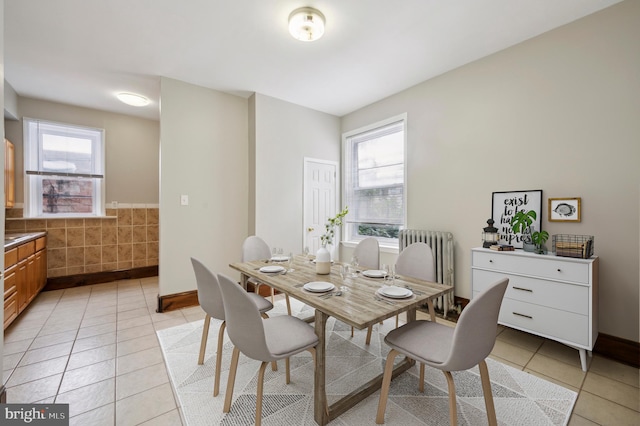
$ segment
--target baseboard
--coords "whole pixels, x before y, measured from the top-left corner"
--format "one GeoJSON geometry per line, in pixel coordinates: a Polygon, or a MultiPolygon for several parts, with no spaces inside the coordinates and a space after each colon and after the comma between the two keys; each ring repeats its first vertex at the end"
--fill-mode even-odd
{"type": "Polygon", "coordinates": [[[47,278],[47,282],[42,291],[49,291],[56,290],[79,287],[89,285],[105,283],[119,280],[144,278],[158,276],[158,265],[135,268],[124,270],[104,271],[100,272],[63,276],[59,277],[47,278]]]}
{"type": "Polygon", "coordinates": [[[199,305],[197,294],[197,290],[190,291],[162,296],[158,295],[158,299],[157,312],[160,313],[171,311],[187,307],[195,306],[199,305]]]}
{"type": "Polygon", "coordinates": [[[631,366],[635,368],[640,368],[640,342],[636,342],[605,334],[600,333],[594,347],[593,352],[603,356],[631,366]]]}

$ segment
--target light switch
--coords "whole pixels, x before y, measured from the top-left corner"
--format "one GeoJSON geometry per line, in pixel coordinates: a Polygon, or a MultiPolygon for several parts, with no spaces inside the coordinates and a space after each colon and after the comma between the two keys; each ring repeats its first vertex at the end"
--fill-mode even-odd
{"type": "Polygon", "coordinates": [[[181,195],[180,202],[182,206],[185,206],[189,204],[189,202],[188,195],[181,195]]]}

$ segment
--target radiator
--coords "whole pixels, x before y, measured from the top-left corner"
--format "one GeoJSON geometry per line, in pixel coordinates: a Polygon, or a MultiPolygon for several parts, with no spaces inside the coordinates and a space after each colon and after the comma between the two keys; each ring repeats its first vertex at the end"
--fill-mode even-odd
{"type": "MultiPolygon", "coordinates": [[[[436,275],[436,282],[453,286],[454,284],[454,276],[453,235],[449,232],[434,231],[407,229],[402,229],[399,234],[399,252],[411,244],[418,242],[422,242],[428,244],[431,248],[434,256],[436,275]]],[[[445,319],[449,311],[455,309],[454,296],[453,291],[439,298],[434,301],[435,307],[443,311],[445,319]]]]}

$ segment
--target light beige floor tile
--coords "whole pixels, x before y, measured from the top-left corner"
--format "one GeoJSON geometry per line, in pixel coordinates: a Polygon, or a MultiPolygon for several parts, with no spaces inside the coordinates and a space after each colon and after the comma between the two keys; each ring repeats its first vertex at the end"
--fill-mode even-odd
{"type": "Polygon", "coordinates": [[[601,425],[622,426],[637,426],[640,422],[640,413],[585,391],[582,391],[579,395],[574,409],[574,413],[589,420],[601,425]]]}
{"type": "Polygon", "coordinates": [[[8,354],[7,354],[3,356],[2,369],[5,370],[12,370],[16,368],[20,362],[25,353],[26,352],[18,352],[20,353],[8,354]]]}
{"type": "Polygon", "coordinates": [[[87,305],[87,311],[92,309],[108,307],[117,306],[117,296],[114,294],[108,294],[103,294],[97,295],[91,297],[87,305]]]}
{"type": "Polygon", "coordinates": [[[585,380],[582,389],[593,394],[612,401],[636,411],[640,411],[640,389],[597,374],[593,372],[588,372],[585,380]]]}
{"type": "Polygon", "coordinates": [[[590,371],[609,378],[615,380],[619,381],[631,386],[638,387],[640,386],[639,379],[640,381],[639,369],[608,359],[598,355],[594,355],[593,360],[590,366],[590,371]]]}
{"type": "Polygon", "coordinates": [[[508,343],[502,341],[496,340],[495,345],[491,353],[493,355],[506,360],[517,365],[521,366],[525,366],[532,358],[534,354],[532,351],[529,351],[521,347],[512,345],[508,343]]]}
{"type": "Polygon", "coordinates": [[[142,298],[138,301],[137,301],[129,303],[124,303],[118,302],[117,309],[118,313],[134,310],[141,308],[145,308],[147,307],[146,300],[142,298]]]}
{"type": "Polygon", "coordinates": [[[544,338],[517,330],[508,328],[498,334],[497,339],[506,343],[521,347],[529,351],[534,352],[538,350],[545,340],[544,338]]]}
{"type": "Polygon", "coordinates": [[[35,338],[29,349],[35,349],[42,348],[59,344],[69,342],[73,342],[77,334],[77,330],[71,330],[64,332],[35,338]]]}
{"type": "Polygon", "coordinates": [[[159,347],[155,347],[120,357],[117,358],[116,375],[121,375],[129,373],[136,370],[164,362],[161,351],[159,347]]]}
{"type": "Polygon", "coordinates": [[[80,328],[77,338],[80,339],[99,335],[116,331],[116,323],[107,323],[99,325],[80,328]]]}
{"type": "Polygon", "coordinates": [[[524,371],[534,371],[555,379],[563,383],[565,383],[576,388],[580,388],[586,375],[579,366],[573,366],[549,357],[537,353],[527,365],[524,371]]]}
{"type": "Polygon", "coordinates": [[[5,331],[4,336],[4,343],[10,343],[23,340],[31,339],[31,340],[35,339],[40,331],[40,327],[18,331],[13,331],[10,325],[5,331]]]}
{"type": "Polygon", "coordinates": [[[138,393],[151,389],[159,385],[170,382],[169,380],[164,362],[130,372],[116,377],[116,400],[126,398],[138,393]]]}
{"type": "Polygon", "coordinates": [[[121,321],[135,318],[140,317],[148,317],[149,315],[147,308],[143,307],[126,311],[118,312],[117,319],[117,321],[121,321]]]}
{"type": "Polygon", "coordinates": [[[139,425],[143,426],[182,426],[183,424],[178,408],[174,410],[149,420],[139,425]]]}
{"type": "Polygon", "coordinates": [[[502,358],[496,356],[490,353],[489,358],[490,358],[495,360],[506,365],[508,365],[518,370],[523,371],[524,367],[520,365],[511,362],[502,358]]]}
{"type": "MultiPolygon", "coordinates": [[[[153,323],[153,325],[156,331],[165,329],[184,324],[188,322],[192,322],[187,319],[187,318],[182,317],[184,318],[174,317],[176,318],[171,318],[164,321],[161,321],[153,323]]],[[[199,317],[200,321],[203,317],[199,317]]]]}
{"type": "Polygon", "coordinates": [[[48,316],[36,317],[30,317],[26,315],[20,315],[11,325],[12,330],[16,331],[20,331],[25,330],[36,328],[41,328],[47,322],[48,316]]]}
{"type": "Polygon", "coordinates": [[[117,322],[117,331],[129,329],[149,324],[151,324],[151,319],[148,314],[143,316],[138,316],[133,318],[122,320],[117,322]]]}
{"type": "Polygon", "coordinates": [[[152,322],[156,322],[165,321],[169,319],[178,318],[185,318],[181,310],[170,311],[163,313],[159,313],[155,312],[155,308],[151,309],[150,307],[149,312],[152,322]]]}
{"type": "Polygon", "coordinates": [[[63,356],[68,356],[71,352],[73,342],[60,343],[59,344],[27,351],[20,362],[19,366],[23,366],[63,356]]]}
{"type": "Polygon", "coordinates": [[[70,418],[114,402],[115,388],[115,378],[106,380],[83,387],[64,393],[58,394],[55,403],[69,403],[70,418]]]}
{"type": "Polygon", "coordinates": [[[21,353],[26,352],[29,348],[33,341],[31,338],[26,340],[16,341],[7,343],[5,340],[3,347],[3,353],[5,356],[17,353],[21,353]]]}
{"type": "Polygon", "coordinates": [[[150,322],[147,324],[123,330],[118,330],[116,338],[118,343],[126,340],[135,339],[142,337],[146,335],[155,334],[155,330],[150,322]]]}
{"type": "Polygon", "coordinates": [[[92,349],[76,353],[72,353],[68,361],[67,371],[93,364],[116,358],[116,347],[115,343],[110,345],[102,346],[92,349]]]}
{"type": "MultiPolygon", "coordinates": [[[[581,364],[579,352],[578,350],[557,342],[546,339],[538,351],[538,353],[563,362],[572,366],[581,368],[581,364]]],[[[593,358],[587,355],[587,367],[589,366],[593,358]]]]}
{"type": "Polygon", "coordinates": [[[61,373],[64,371],[67,361],[67,357],[61,357],[33,364],[23,367],[16,368],[7,382],[7,387],[11,387],[57,374],[61,373]]]}
{"type": "Polygon", "coordinates": [[[117,356],[119,357],[144,350],[159,347],[157,335],[151,334],[136,339],[132,339],[117,343],[117,356]]]}
{"type": "Polygon", "coordinates": [[[50,376],[24,383],[19,385],[8,388],[6,392],[7,398],[7,403],[22,403],[26,404],[30,403],[34,403],[43,399],[55,397],[62,378],[62,374],[57,374],[50,376]]]}
{"type": "Polygon", "coordinates": [[[589,420],[585,419],[585,418],[575,414],[572,414],[569,421],[568,426],[599,426],[598,424],[589,420]]]}
{"type": "Polygon", "coordinates": [[[103,306],[90,309],[87,309],[85,313],[84,318],[90,318],[96,316],[100,316],[117,313],[117,306],[115,303],[114,305],[108,306],[103,306]]]}
{"type": "Polygon", "coordinates": [[[97,348],[103,346],[111,345],[116,343],[116,331],[108,333],[102,334],[95,336],[75,340],[74,347],[73,345],[72,353],[76,353],[88,350],[97,348]]]}
{"type": "Polygon", "coordinates": [[[579,394],[580,388],[571,385],[567,383],[552,377],[546,375],[528,368],[524,368],[523,372],[524,371],[532,375],[540,378],[563,387],[571,390],[579,394]]]}
{"type": "Polygon", "coordinates": [[[96,383],[114,377],[115,373],[115,359],[108,359],[110,360],[92,364],[72,370],[67,370],[64,374],[59,392],[63,393],[82,387],[96,383]]]}
{"type": "Polygon", "coordinates": [[[115,312],[109,314],[84,318],[81,323],[81,327],[86,327],[99,325],[109,323],[115,322],[117,318],[117,314],[115,312]]]}
{"type": "Polygon", "coordinates": [[[116,426],[136,425],[159,416],[175,409],[176,405],[170,385],[167,383],[116,402],[116,426]]]}
{"type": "Polygon", "coordinates": [[[95,409],[94,409],[70,418],[69,426],[113,426],[115,423],[115,403],[111,403],[95,409]]]}

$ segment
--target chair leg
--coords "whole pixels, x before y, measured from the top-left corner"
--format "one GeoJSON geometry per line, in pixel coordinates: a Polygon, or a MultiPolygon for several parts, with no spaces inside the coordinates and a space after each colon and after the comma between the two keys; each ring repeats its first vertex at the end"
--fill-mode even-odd
{"type": "Polygon", "coordinates": [[[198,365],[203,365],[206,348],[210,322],[211,317],[207,314],[205,317],[204,322],[202,335],[200,351],[198,361],[198,365]]]}
{"type": "Polygon", "coordinates": [[[497,421],[494,403],[492,395],[491,385],[487,365],[485,360],[482,360],[479,364],[479,368],[480,372],[483,391],[485,401],[485,405],[488,419],[488,424],[491,426],[497,426],[497,421]]]}
{"type": "Polygon", "coordinates": [[[400,353],[394,349],[392,349],[387,356],[383,377],[376,419],[376,424],[384,424],[384,418],[389,391],[390,383],[393,370],[395,357],[400,353]]]}
{"type": "Polygon", "coordinates": [[[259,371],[257,387],[256,415],[255,422],[255,426],[260,426],[261,424],[262,409],[263,389],[263,385],[266,366],[268,365],[268,362],[262,362],[259,371]]]}
{"type": "Polygon", "coordinates": [[[424,393],[424,379],[425,369],[425,365],[424,363],[420,363],[420,374],[419,391],[422,393],[424,393]]]}
{"type": "Polygon", "coordinates": [[[271,288],[271,303],[273,304],[275,303],[274,300],[275,289],[273,288],[271,288]]]}
{"type": "Polygon", "coordinates": [[[351,330],[351,337],[354,337],[354,328],[352,325],[351,330]]]}
{"type": "Polygon", "coordinates": [[[224,331],[226,327],[226,322],[223,321],[220,327],[218,336],[218,340],[216,358],[215,375],[214,384],[214,388],[213,397],[217,396],[219,393],[219,389],[221,370],[222,356],[224,335],[224,331]]]}
{"type": "Polygon", "coordinates": [[[364,342],[368,345],[370,344],[372,333],[372,326],[369,326],[367,330],[366,342],[364,342]]]}
{"type": "Polygon", "coordinates": [[[285,299],[287,308],[287,312],[290,317],[291,315],[291,309],[289,296],[285,294],[285,299]]]}
{"type": "Polygon", "coordinates": [[[290,383],[290,358],[287,357],[285,360],[285,367],[286,371],[285,376],[285,383],[288,384],[290,383]]]}
{"type": "Polygon", "coordinates": [[[455,386],[452,374],[448,371],[443,371],[447,380],[448,386],[449,398],[449,402],[450,426],[457,426],[457,410],[456,401],[455,386]]]}
{"type": "Polygon", "coordinates": [[[227,386],[223,410],[224,413],[228,413],[230,410],[232,399],[238,362],[240,352],[237,347],[234,347],[229,373],[227,386]]]}
{"type": "Polygon", "coordinates": [[[399,316],[400,315],[396,314],[395,323],[395,327],[398,328],[399,326],[399,316]]]}

